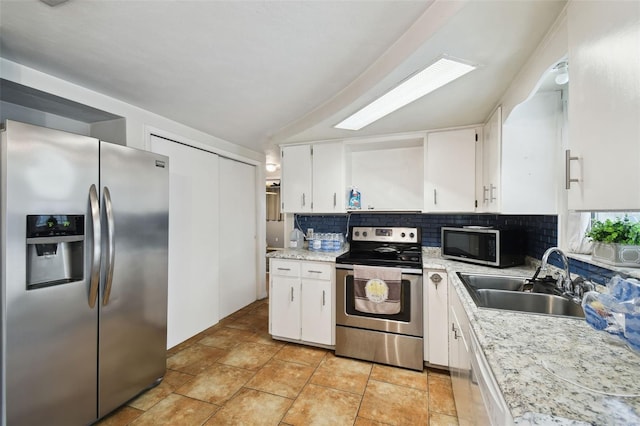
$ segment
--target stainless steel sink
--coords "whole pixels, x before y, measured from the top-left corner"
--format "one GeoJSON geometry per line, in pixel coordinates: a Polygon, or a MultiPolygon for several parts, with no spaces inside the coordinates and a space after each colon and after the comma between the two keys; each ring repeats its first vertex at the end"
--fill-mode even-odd
{"type": "Polygon", "coordinates": [[[485,275],[465,273],[458,273],[463,282],[468,286],[470,286],[477,290],[484,289],[518,291],[522,291],[524,286],[527,282],[527,278],[514,276],[490,275],[485,275]]]}
{"type": "Polygon", "coordinates": [[[542,314],[575,317],[585,317],[581,305],[564,296],[549,294],[522,292],[529,277],[522,277],[478,274],[457,273],[478,307],[542,314]]]}

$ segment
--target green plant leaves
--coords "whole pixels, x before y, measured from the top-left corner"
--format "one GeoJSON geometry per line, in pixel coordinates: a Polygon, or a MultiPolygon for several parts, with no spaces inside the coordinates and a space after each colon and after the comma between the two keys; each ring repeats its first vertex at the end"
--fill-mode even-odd
{"type": "Polygon", "coordinates": [[[622,219],[617,218],[615,221],[608,219],[604,221],[593,220],[590,231],[587,231],[585,235],[594,241],[598,242],[613,243],[632,245],[640,245],[640,223],[634,223],[626,216],[622,219]]]}

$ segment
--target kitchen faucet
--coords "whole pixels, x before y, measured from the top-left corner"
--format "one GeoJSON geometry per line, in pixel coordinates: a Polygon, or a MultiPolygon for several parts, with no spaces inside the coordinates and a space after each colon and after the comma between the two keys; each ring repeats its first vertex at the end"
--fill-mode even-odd
{"type": "Polygon", "coordinates": [[[557,283],[557,287],[564,291],[572,292],[571,284],[571,280],[569,270],[569,262],[567,257],[565,253],[558,247],[552,247],[547,249],[543,255],[541,262],[540,271],[546,271],[548,264],[548,259],[550,255],[554,252],[558,253],[563,263],[564,275],[563,279],[557,283]]]}

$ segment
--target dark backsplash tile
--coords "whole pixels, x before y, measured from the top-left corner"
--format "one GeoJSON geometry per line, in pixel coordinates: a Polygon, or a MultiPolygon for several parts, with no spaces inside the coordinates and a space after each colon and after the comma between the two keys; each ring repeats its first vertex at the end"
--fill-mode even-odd
{"type": "MultiPolygon", "coordinates": [[[[422,232],[422,245],[428,247],[439,247],[441,243],[441,234],[440,227],[445,226],[464,226],[471,225],[505,227],[519,227],[524,229],[527,237],[526,255],[540,260],[547,249],[558,245],[558,219],[556,215],[506,215],[484,214],[431,214],[409,213],[355,213],[350,215],[296,215],[297,222],[304,233],[309,228],[313,228],[314,232],[347,233],[347,226],[393,226],[420,227],[422,232]]],[[[570,271],[601,284],[607,283],[616,272],[570,258],[570,271]]],[[[555,266],[562,267],[560,259],[557,255],[552,255],[548,261],[555,266]]]]}
{"type": "Polygon", "coordinates": [[[547,248],[557,245],[557,216],[547,215],[505,215],[483,214],[432,214],[406,213],[354,213],[349,215],[296,215],[299,226],[306,233],[307,228],[313,228],[315,232],[347,233],[347,221],[350,226],[395,226],[420,227],[422,231],[422,246],[440,247],[441,226],[466,226],[471,225],[505,227],[520,227],[524,229],[527,235],[527,243],[526,254],[539,259],[547,248]]]}

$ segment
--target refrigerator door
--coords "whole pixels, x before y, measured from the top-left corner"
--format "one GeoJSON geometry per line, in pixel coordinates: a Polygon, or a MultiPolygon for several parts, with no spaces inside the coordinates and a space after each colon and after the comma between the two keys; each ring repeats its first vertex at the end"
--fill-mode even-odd
{"type": "Polygon", "coordinates": [[[2,134],[1,183],[2,197],[0,218],[2,242],[1,270],[2,280],[2,314],[4,399],[2,403],[6,425],[72,425],[89,424],[97,418],[96,390],[97,386],[97,304],[92,308],[90,281],[93,266],[97,285],[98,271],[95,267],[100,255],[94,248],[92,212],[98,220],[97,196],[90,202],[90,188],[98,186],[98,140],[7,120],[7,128],[2,134]],[[33,215],[32,224],[61,230],[39,238],[27,238],[27,215],[33,215]],[[73,224],[67,223],[71,215],[79,215],[76,230],[85,235],[59,236],[73,224]]]}
{"type": "Polygon", "coordinates": [[[100,142],[100,167],[103,257],[101,279],[99,337],[99,416],[102,417],[142,391],[156,384],[164,375],[166,367],[166,330],[167,308],[169,165],[167,157],[122,146],[100,142]]]}

